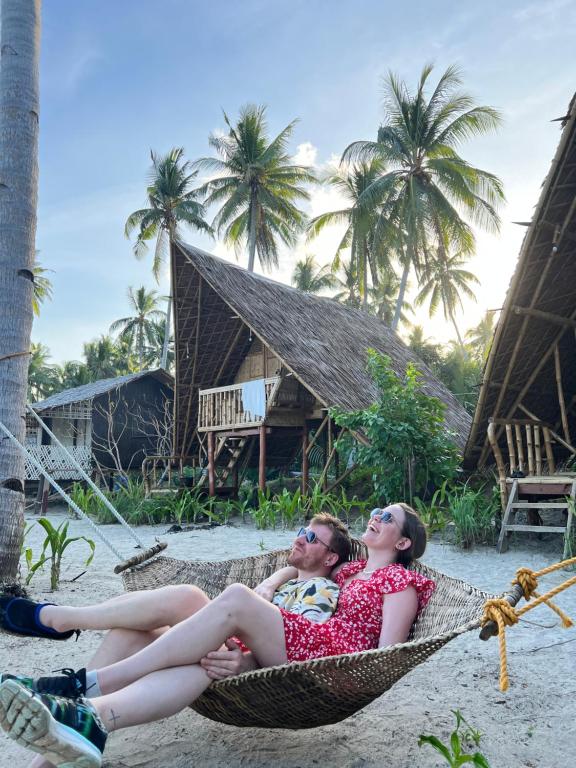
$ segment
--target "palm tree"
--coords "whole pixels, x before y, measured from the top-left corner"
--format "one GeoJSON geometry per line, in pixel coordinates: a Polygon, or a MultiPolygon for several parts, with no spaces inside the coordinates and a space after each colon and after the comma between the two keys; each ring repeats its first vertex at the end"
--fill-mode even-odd
{"type": "Polygon", "coordinates": [[[461,91],[461,76],[457,67],[451,65],[442,75],[429,98],[425,91],[433,66],[425,65],[415,94],[411,93],[406,85],[391,72],[385,83],[385,120],[378,132],[377,141],[356,141],[344,151],[343,160],[348,161],[379,159],[388,170],[363,193],[359,202],[370,210],[376,210],[384,204],[384,213],[380,218],[375,238],[382,237],[386,233],[395,239],[403,269],[397,305],[392,327],[396,330],[410,269],[415,268],[418,275],[428,263],[430,252],[448,243],[455,250],[467,256],[474,250],[475,239],[469,222],[490,230],[497,230],[500,223],[496,208],[504,199],[502,184],[497,177],[466,162],[457,151],[462,141],[497,128],[500,123],[499,113],[491,107],[475,105],[471,96],[461,91]]]}
{"type": "MultiPolygon", "coordinates": [[[[370,301],[368,309],[370,313],[374,314],[385,323],[390,326],[392,322],[400,284],[398,277],[391,266],[386,269],[381,271],[377,285],[369,290],[369,295],[370,301]]],[[[403,302],[400,320],[404,322],[408,322],[406,313],[411,312],[411,307],[407,302],[403,302]]]]}
{"type": "MultiPolygon", "coordinates": [[[[34,247],[37,215],[39,82],[38,72],[41,0],[0,0],[0,48],[3,57],[0,69],[0,182],[2,202],[0,206],[0,365],[0,422],[23,443],[25,436],[25,408],[27,393],[30,340],[33,316],[32,310],[34,247]]],[[[17,574],[24,529],[24,458],[12,441],[3,434],[0,443],[0,583],[12,581],[17,574]]]]}
{"type": "Polygon", "coordinates": [[[488,309],[477,326],[467,331],[465,337],[469,344],[475,353],[475,357],[481,362],[485,362],[489,353],[494,336],[495,331],[494,318],[494,311],[488,309]]]}
{"type": "Polygon", "coordinates": [[[464,344],[455,319],[455,312],[458,308],[462,308],[462,294],[475,301],[476,297],[469,286],[470,283],[480,283],[475,275],[461,268],[466,261],[461,253],[449,255],[445,248],[443,252],[439,252],[436,258],[428,263],[423,270],[422,279],[423,284],[416,298],[416,303],[421,306],[428,298],[430,318],[434,315],[440,303],[442,303],[444,317],[453,323],[460,348],[464,349],[464,344]]]}
{"type": "Polygon", "coordinates": [[[146,342],[151,346],[154,342],[154,335],[153,322],[165,318],[165,313],[158,309],[158,296],[155,290],[148,291],[142,286],[135,291],[132,287],[128,287],[128,298],[131,309],[135,312],[134,316],[122,318],[113,322],[109,329],[111,334],[119,332],[119,339],[127,340],[129,348],[137,351],[139,370],[143,369],[144,354],[146,342]]]}
{"type": "Polygon", "coordinates": [[[99,339],[90,342],[84,343],[83,347],[86,366],[90,381],[115,377],[133,372],[133,365],[126,348],[120,349],[109,336],[102,335],[99,339]]]}
{"type": "Polygon", "coordinates": [[[325,265],[321,267],[317,264],[313,255],[307,254],[305,259],[297,262],[294,268],[291,281],[293,286],[304,292],[316,294],[328,289],[333,289],[336,285],[336,278],[329,265],[325,265]]]}
{"type": "Polygon", "coordinates": [[[47,346],[39,343],[31,343],[30,360],[28,372],[28,396],[31,401],[34,402],[47,397],[58,389],[58,372],[56,368],[48,363],[50,352],[47,346]]]}
{"type": "Polygon", "coordinates": [[[86,364],[81,362],[72,360],[73,361],[66,361],[61,365],[55,367],[56,371],[55,375],[57,382],[54,392],[76,387],[89,383],[93,380],[86,364]]]}
{"type": "MultiPolygon", "coordinates": [[[[146,254],[148,242],[156,238],[152,269],[157,282],[168,252],[172,253],[172,247],[178,235],[181,224],[186,224],[198,230],[207,232],[211,234],[212,230],[204,218],[205,213],[204,206],[198,201],[199,191],[191,188],[197,175],[196,171],[191,172],[189,163],[183,160],[183,148],[173,148],[166,156],[158,156],[151,150],[152,168],[150,174],[150,184],[147,189],[149,207],[135,211],[128,217],[125,227],[125,234],[128,238],[136,227],[139,233],[133,250],[137,258],[142,258],[146,254]]],[[[166,316],[165,346],[162,353],[161,367],[165,368],[168,354],[167,343],[170,333],[172,306],[172,291],[170,287],[166,316]]],[[[170,273],[170,284],[172,287],[173,269],[171,264],[170,273]]]]}
{"type": "Polygon", "coordinates": [[[211,174],[218,174],[202,187],[206,205],[222,204],[212,224],[219,235],[223,235],[226,243],[235,247],[237,253],[248,247],[248,271],[254,271],[256,252],[263,269],[278,267],[278,241],[288,246],[295,246],[297,232],[303,228],[306,220],[305,214],[296,206],[297,201],[310,199],[302,184],[316,182],[315,174],[308,168],[293,164],[287,150],[288,142],[292,134],[296,121],[292,121],[271,141],[267,138],[266,107],[250,105],[241,108],[238,122],[234,127],[225,112],[224,117],[229,132],[225,135],[210,135],[209,143],[216,151],[218,158],[201,158],[194,165],[211,174]]]}
{"type": "Polygon", "coordinates": [[[31,271],[34,277],[33,288],[32,308],[35,316],[38,317],[40,313],[40,306],[44,301],[52,299],[53,291],[52,281],[45,274],[53,271],[43,267],[36,261],[31,271]]]}
{"type": "Polygon", "coordinates": [[[357,292],[358,282],[354,263],[350,262],[341,261],[339,271],[335,275],[335,287],[340,289],[339,292],[332,297],[335,300],[343,303],[351,307],[356,308],[360,308],[360,299],[357,292]]]}
{"type": "Polygon", "coordinates": [[[436,344],[430,339],[425,337],[422,325],[413,325],[408,338],[408,346],[423,362],[436,371],[442,360],[440,345],[436,344]]]}
{"type": "Polygon", "coordinates": [[[379,268],[383,266],[383,256],[386,252],[383,242],[374,242],[374,234],[380,213],[379,209],[359,204],[363,194],[383,175],[384,166],[379,158],[374,158],[367,162],[350,165],[341,165],[337,172],[327,178],[327,183],[343,196],[350,205],[346,208],[321,214],[311,221],[308,228],[309,237],[318,236],[327,226],[343,224],[347,227],[338,246],[334,259],[334,267],[338,269],[342,252],[349,248],[351,252],[350,260],[358,279],[358,288],[365,310],[368,304],[369,284],[368,273],[370,269],[373,287],[377,287],[379,279],[379,268]]]}

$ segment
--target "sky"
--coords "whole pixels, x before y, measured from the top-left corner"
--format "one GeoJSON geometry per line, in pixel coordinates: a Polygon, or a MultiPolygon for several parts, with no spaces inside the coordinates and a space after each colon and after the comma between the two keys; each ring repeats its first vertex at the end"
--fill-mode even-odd
{"type": "MultiPolygon", "coordinates": [[[[53,271],[54,297],[34,323],[33,340],[49,346],[53,362],[82,358],[82,344],[106,332],[113,321],[128,314],[127,287],[157,288],[162,296],[168,292],[167,274],[156,287],[149,258],[137,262],[123,230],[127,215],[145,205],[151,150],[162,153],[181,145],[190,160],[211,154],[207,136],[224,128],[222,109],[234,119],[244,103],[266,104],[271,136],[298,117],[291,148],[293,155],[322,173],[353,140],[374,139],[382,116],[383,79],[390,70],[414,87],[424,63],[434,62],[436,75],[455,62],[464,72],[464,87],[478,103],[492,105],[502,112],[503,124],[497,133],[468,141],[461,151],[468,161],[502,178],[507,199],[499,235],[478,233],[477,251],[468,268],[478,276],[477,303],[467,302],[456,320],[464,330],[477,324],[486,310],[501,308],[525,230],[513,221],[529,221],[560,136],[559,122],[576,88],[576,3],[570,0],[456,2],[444,0],[393,3],[380,0],[190,0],[45,0],[43,7],[41,58],[40,178],[37,241],[40,263],[53,271]]],[[[339,230],[333,230],[315,241],[281,253],[280,268],[268,276],[288,283],[295,261],[312,252],[320,265],[332,260],[339,230]]],[[[455,335],[440,313],[432,320],[421,310],[414,320],[424,325],[426,336],[445,343],[455,335]]],[[[307,210],[311,216],[338,207],[339,199],[327,188],[313,188],[307,210]]],[[[184,240],[235,261],[223,244],[186,230],[184,240]]]]}

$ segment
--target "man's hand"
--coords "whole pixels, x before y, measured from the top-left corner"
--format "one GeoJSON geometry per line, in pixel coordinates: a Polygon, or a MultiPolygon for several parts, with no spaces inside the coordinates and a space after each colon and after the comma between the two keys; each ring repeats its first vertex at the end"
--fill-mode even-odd
{"type": "Polygon", "coordinates": [[[218,680],[233,676],[259,668],[252,654],[243,652],[234,640],[228,639],[225,644],[226,649],[223,648],[217,651],[209,652],[205,657],[201,659],[200,664],[210,678],[214,680],[218,680]]]}

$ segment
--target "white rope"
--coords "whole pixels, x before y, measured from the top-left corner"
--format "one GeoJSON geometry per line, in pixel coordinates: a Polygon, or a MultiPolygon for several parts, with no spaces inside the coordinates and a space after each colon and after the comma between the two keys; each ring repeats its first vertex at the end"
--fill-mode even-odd
{"type": "Polygon", "coordinates": [[[131,527],[114,507],[110,501],[84,470],[81,465],[59,440],[42,419],[34,410],[31,405],[27,405],[28,412],[32,414],[43,430],[45,430],[52,440],[67,456],[74,467],[118,521],[134,539],[142,549],[146,549],[144,544],[131,527]]]}
{"type": "Polygon", "coordinates": [[[0,428],[9,439],[12,440],[22,453],[31,463],[49,482],[59,493],[79,516],[86,520],[96,534],[119,560],[120,562],[124,562],[126,558],[122,556],[114,546],[99,529],[97,525],[88,517],[49,474],[44,468],[19,441],[4,424],[1,420],[0,423],[0,428]]]}

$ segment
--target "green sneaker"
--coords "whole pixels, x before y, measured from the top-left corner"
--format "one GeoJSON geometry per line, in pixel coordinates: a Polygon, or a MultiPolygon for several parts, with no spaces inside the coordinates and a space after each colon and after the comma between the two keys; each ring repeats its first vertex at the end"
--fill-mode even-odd
{"type": "Polygon", "coordinates": [[[9,737],[25,748],[40,754],[58,768],[99,768],[102,764],[102,755],[107,737],[107,733],[94,707],[86,700],[73,701],[39,693],[34,693],[14,679],[8,679],[0,685],[0,725],[9,737]]]}
{"type": "Polygon", "coordinates": [[[9,673],[0,674],[0,684],[8,680],[14,680],[23,686],[36,693],[47,694],[60,697],[76,699],[86,694],[86,670],[83,668],[76,672],[70,668],[65,668],[60,671],[64,674],[59,676],[50,676],[35,678],[14,675],[9,673]]]}

